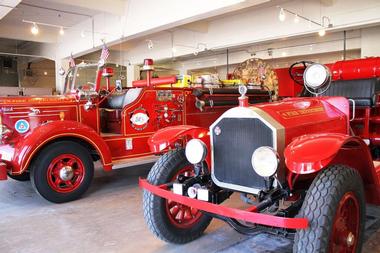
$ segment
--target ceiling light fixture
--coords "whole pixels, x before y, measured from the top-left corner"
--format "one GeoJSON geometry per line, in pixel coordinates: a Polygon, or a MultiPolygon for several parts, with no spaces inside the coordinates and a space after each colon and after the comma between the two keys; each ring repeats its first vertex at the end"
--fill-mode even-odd
{"type": "Polygon", "coordinates": [[[31,30],[31,32],[33,35],[37,35],[39,32],[39,31],[38,27],[36,23],[33,23],[31,30]]]}
{"type": "Polygon", "coordinates": [[[64,30],[62,26],[59,31],[59,34],[63,36],[64,34],[64,30]]]}
{"type": "Polygon", "coordinates": [[[172,52],[175,53],[177,52],[177,48],[176,47],[172,47],[172,52]]]}
{"type": "Polygon", "coordinates": [[[301,15],[288,9],[278,6],[276,7],[280,9],[279,15],[278,17],[281,22],[285,21],[286,16],[286,12],[292,15],[294,15],[294,23],[299,23],[301,19],[308,21],[308,26],[311,30],[313,24],[314,24],[318,26],[322,28],[318,31],[319,36],[323,37],[326,33],[326,29],[330,28],[334,27],[333,26],[329,17],[325,16],[321,17],[321,22],[317,22],[311,19],[301,15]]]}
{"type": "Polygon", "coordinates": [[[318,35],[321,37],[325,36],[326,32],[326,29],[324,28],[320,30],[319,29],[318,35]]]}
{"type": "Polygon", "coordinates": [[[153,49],[154,45],[153,41],[151,40],[147,40],[147,46],[149,50],[153,49]]]}
{"type": "Polygon", "coordinates": [[[286,17],[285,12],[283,8],[280,8],[279,16],[278,17],[281,22],[285,21],[286,17]]]}
{"type": "Polygon", "coordinates": [[[296,14],[294,18],[294,23],[299,23],[300,20],[297,14],[296,14]]]}

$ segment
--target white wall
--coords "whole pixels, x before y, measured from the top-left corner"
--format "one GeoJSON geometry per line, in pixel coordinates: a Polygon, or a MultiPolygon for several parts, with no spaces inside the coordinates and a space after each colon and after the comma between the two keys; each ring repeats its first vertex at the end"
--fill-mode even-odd
{"type": "MultiPolygon", "coordinates": [[[[288,13],[286,22],[279,22],[278,17],[279,9],[275,6],[279,5],[321,23],[321,17],[325,15],[330,17],[333,27],[326,34],[380,23],[380,2],[376,0],[363,0],[359,2],[355,0],[335,0],[325,4],[318,0],[296,0],[290,1],[270,0],[188,0],[127,0],[124,11],[124,15],[120,16],[104,13],[93,16],[94,32],[92,35],[92,20],[88,19],[66,31],[64,36],[59,38],[58,44],[42,51],[48,53],[57,59],[57,69],[62,65],[72,52],[75,57],[101,49],[101,39],[105,39],[109,46],[115,45],[123,41],[131,44],[120,55],[110,59],[124,65],[131,64],[141,64],[144,58],[152,58],[156,61],[173,59],[192,54],[198,43],[204,43],[208,49],[215,50],[251,44],[258,45],[258,48],[252,47],[253,52],[263,50],[273,43],[282,44],[282,49],[275,51],[273,57],[277,58],[325,52],[334,52],[341,50],[342,43],[340,39],[328,41],[324,38],[320,38],[316,35],[320,27],[302,21],[296,25],[288,13]],[[206,19],[199,29],[183,25],[187,23],[206,19]],[[311,53],[308,45],[294,47],[290,46],[294,44],[301,45],[304,39],[306,43],[315,43],[311,53]],[[148,50],[146,39],[151,39],[154,43],[154,49],[148,50]],[[85,31],[85,38],[80,37],[81,31],[85,31]],[[313,38],[311,41],[305,37],[313,38]]],[[[361,35],[350,37],[348,41],[348,49],[364,48],[363,55],[370,54],[377,51],[375,43],[378,39],[379,30],[369,31],[361,35]]],[[[201,53],[194,62],[177,63],[183,73],[186,69],[195,67],[186,64],[202,64],[211,66],[216,63],[225,62],[225,55],[221,55],[203,58],[201,53]]],[[[250,57],[250,52],[233,52],[230,58],[232,63],[241,61],[250,57]]],[[[257,57],[265,59],[267,52],[257,52],[257,57]]]]}
{"type": "Polygon", "coordinates": [[[378,27],[373,27],[365,29],[362,30],[362,35],[361,42],[362,52],[361,56],[363,57],[380,56],[380,26],[376,26],[378,27]]]}

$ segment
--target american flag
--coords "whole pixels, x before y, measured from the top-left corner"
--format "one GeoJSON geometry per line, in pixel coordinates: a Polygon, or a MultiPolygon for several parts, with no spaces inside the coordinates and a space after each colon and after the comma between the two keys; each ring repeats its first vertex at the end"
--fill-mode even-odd
{"type": "Polygon", "coordinates": [[[105,45],[107,44],[103,44],[103,45],[100,57],[100,61],[101,61],[105,62],[108,57],[109,57],[110,53],[110,52],[107,46],[105,45]]]}
{"type": "Polygon", "coordinates": [[[70,69],[71,68],[76,66],[75,61],[72,54],[70,55],[69,64],[70,69]]]}

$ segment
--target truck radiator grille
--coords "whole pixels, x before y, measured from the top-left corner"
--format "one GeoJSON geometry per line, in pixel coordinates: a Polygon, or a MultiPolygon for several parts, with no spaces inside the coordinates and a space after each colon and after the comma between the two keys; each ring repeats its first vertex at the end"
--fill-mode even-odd
{"type": "Polygon", "coordinates": [[[212,135],[213,169],[212,174],[220,183],[216,182],[221,187],[239,190],[244,192],[243,187],[258,189],[265,187],[265,180],[257,174],[253,169],[251,163],[251,158],[255,149],[262,146],[268,146],[273,147],[273,131],[258,118],[222,118],[211,130],[212,135]]]}

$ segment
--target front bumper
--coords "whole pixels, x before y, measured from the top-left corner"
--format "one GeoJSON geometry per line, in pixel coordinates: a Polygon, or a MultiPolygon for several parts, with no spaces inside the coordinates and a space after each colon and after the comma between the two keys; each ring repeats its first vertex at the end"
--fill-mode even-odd
{"type": "Polygon", "coordinates": [[[226,217],[231,218],[262,225],[281,228],[294,229],[306,229],[308,226],[308,220],[305,218],[291,218],[281,217],[265,214],[254,212],[255,208],[254,206],[247,210],[243,210],[237,209],[202,201],[184,196],[179,195],[175,194],[167,189],[166,185],[159,186],[151,185],[147,180],[139,178],[139,186],[155,195],[173,201],[210,213],[226,217]]]}

